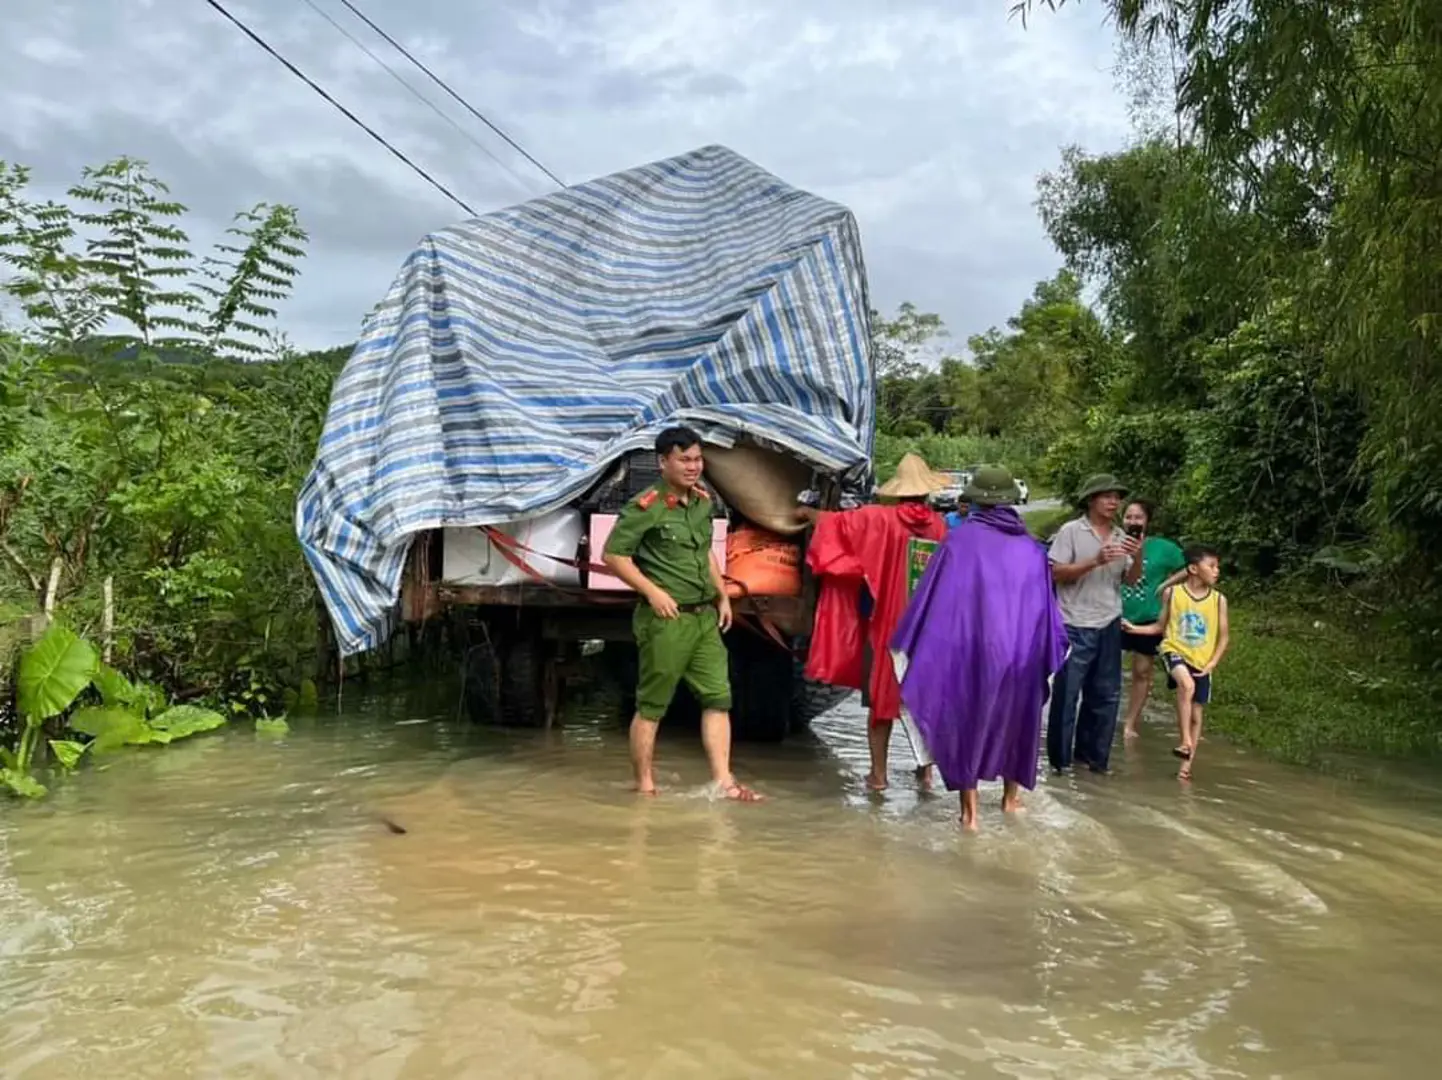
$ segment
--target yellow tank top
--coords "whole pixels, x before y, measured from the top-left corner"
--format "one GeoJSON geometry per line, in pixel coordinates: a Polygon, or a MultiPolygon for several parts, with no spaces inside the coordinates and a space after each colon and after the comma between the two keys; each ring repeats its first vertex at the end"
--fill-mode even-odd
{"type": "Polygon", "coordinates": [[[1213,588],[1201,599],[1194,598],[1182,583],[1171,590],[1169,615],[1161,651],[1177,655],[1192,668],[1201,669],[1209,663],[1215,653],[1219,632],[1220,594],[1213,588]]]}

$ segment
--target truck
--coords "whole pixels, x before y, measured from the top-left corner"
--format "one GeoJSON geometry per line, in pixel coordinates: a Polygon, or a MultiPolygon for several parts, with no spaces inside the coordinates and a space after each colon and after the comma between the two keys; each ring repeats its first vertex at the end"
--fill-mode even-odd
{"type": "MultiPolygon", "coordinates": [[[[870,488],[875,399],[866,280],[857,224],[846,208],[787,184],[728,148],[711,146],[565,189],[429,234],[408,257],[337,380],[312,470],[298,495],[296,526],[342,655],[373,649],[399,628],[443,617],[462,627],[464,699],[474,717],[543,727],[555,722],[569,683],[590,667],[610,674],[625,699],[635,680],[629,621],[637,598],[600,565],[604,538],[621,507],[656,480],[655,435],[681,423],[702,434],[714,507],[715,550],[727,571],[738,623],[728,636],[737,738],[781,740],[835,696],[806,684],[802,674],[818,586],[804,570],[805,535],[793,512],[800,498],[823,510],[853,504],[870,488]],[[739,577],[739,550],[758,544],[796,571],[767,584],[739,577]]],[[[696,709],[681,693],[672,712],[696,709]]]]}

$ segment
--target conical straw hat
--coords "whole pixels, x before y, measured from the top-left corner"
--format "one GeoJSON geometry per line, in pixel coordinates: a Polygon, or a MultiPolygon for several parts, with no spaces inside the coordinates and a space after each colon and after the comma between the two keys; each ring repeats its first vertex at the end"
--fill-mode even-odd
{"type": "Polygon", "coordinates": [[[877,494],[884,498],[917,498],[924,497],[946,488],[950,481],[933,471],[921,457],[914,453],[906,453],[901,460],[894,477],[879,488],[877,494]]]}

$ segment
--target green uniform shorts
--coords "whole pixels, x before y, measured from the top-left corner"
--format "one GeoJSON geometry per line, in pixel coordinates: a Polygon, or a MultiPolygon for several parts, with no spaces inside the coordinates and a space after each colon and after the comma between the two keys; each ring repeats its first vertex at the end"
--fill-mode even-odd
{"type": "Polygon", "coordinates": [[[664,715],[680,682],[684,680],[703,710],[729,711],[731,707],[728,654],[719,629],[717,612],[711,604],[696,612],[683,611],[674,619],[660,619],[649,606],[643,603],[634,611],[633,628],[639,656],[639,677],[636,697],[638,714],[645,719],[658,720],[664,715]]]}

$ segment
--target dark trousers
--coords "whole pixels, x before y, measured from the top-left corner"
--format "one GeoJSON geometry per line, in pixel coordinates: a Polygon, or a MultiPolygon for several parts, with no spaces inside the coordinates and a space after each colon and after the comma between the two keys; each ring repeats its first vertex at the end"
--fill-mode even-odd
{"type": "Polygon", "coordinates": [[[1121,623],[1119,619],[1101,628],[1066,627],[1071,649],[1065,666],[1057,675],[1053,684],[1047,732],[1047,757],[1052,769],[1066,769],[1074,760],[1102,770],[1107,767],[1118,715],[1121,693],[1121,623]]]}

